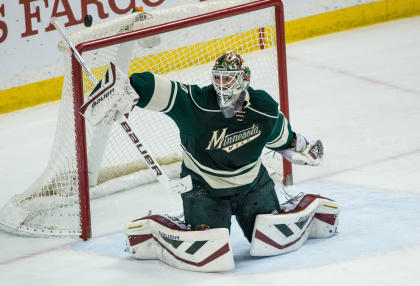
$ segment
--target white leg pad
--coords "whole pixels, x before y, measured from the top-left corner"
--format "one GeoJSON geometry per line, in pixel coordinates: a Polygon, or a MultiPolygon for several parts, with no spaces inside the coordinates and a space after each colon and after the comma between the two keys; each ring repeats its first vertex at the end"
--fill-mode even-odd
{"type": "Polygon", "coordinates": [[[305,243],[308,238],[325,238],[333,235],[336,231],[338,223],[338,215],[340,210],[337,202],[317,195],[307,194],[302,198],[294,209],[286,213],[274,214],[266,214],[257,216],[252,237],[250,254],[253,256],[268,256],[286,253],[298,249],[305,243]]]}
{"type": "Polygon", "coordinates": [[[152,215],[139,219],[135,220],[129,223],[126,229],[126,242],[128,251],[136,258],[141,259],[158,259],[176,268],[193,271],[206,272],[211,272],[226,271],[234,269],[233,255],[229,241],[229,229],[223,228],[194,231],[187,229],[165,217],[158,215],[152,215]]]}

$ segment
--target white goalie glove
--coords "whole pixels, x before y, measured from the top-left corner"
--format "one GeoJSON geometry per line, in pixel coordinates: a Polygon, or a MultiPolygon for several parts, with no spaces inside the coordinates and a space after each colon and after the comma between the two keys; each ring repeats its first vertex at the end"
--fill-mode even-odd
{"type": "Polygon", "coordinates": [[[128,116],[128,114],[134,107],[139,100],[139,97],[130,84],[129,78],[112,63],[111,62],[105,75],[97,85],[90,95],[88,101],[80,108],[79,112],[84,116],[87,121],[93,125],[104,124],[110,124],[114,121],[116,113],[119,112],[124,115],[128,116]]]}
{"type": "Polygon", "coordinates": [[[318,140],[314,140],[314,141],[306,139],[303,135],[294,132],[294,147],[287,149],[278,151],[285,159],[294,164],[315,166],[319,165],[324,154],[322,141],[318,140]]]}

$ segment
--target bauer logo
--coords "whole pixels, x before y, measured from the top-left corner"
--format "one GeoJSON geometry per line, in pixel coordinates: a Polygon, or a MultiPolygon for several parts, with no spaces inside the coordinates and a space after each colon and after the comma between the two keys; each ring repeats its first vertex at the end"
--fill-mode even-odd
{"type": "Polygon", "coordinates": [[[164,239],[179,240],[180,238],[179,236],[171,235],[172,234],[167,234],[160,231],[159,232],[160,236],[164,238],[164,239]]]}
{"type": "Polygon", "coordinates": [[[120,124],[126,132],[130,139],[136,146],[137,150],[140,152],[150,169],[151,169],[155,172],[156,176],[160,176],[164,174],[163,173],[160,169],[158,165],[153,159],[151,155],[149,154],[147,149],[140,142],[140,141],[137,136],[126,121],[124,121],[120,123],[120,124]]]}
{"type": "Polygon", "coordinates": [[[176,224],[175,224],[169,220],[162,217],[158,217],[157,220],[158,220],[164,225],[169,226],[167,227],[172,228],[176,227],[176,224]]]}
{"type": "Polygon", "coordinates": [[[303,209],[306,208],[308,203],[312,201],[311,198],[312,197],[306,197],[299,203],[299,207],[303,209]]]}
{"type": "Polygon", "coordinates": [[[114,88],[112,88],[106,92],[96,99],[92,104],[92,108],[95,108],[96,104],[97,105],[105,99],[114,92],[114,88]]]}

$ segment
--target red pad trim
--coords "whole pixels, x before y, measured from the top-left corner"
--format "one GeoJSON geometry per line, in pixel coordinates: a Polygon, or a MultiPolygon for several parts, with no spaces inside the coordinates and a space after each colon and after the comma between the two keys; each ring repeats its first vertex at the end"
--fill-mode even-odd
{"type": "Polygon", "coordinates": [[[311,194],[306,194],[306,195],[302,197],[302,198],[293,210],[292,210],[287,213],[294,213],[299,212],[307,208],[316,198],[325,199],[330,201],[334,201],[328,198],[317,195],[311,194]]]}
{"type": "MultiPolygon", "coordinates": [[[[183,228],[179,227],[178,225],[174,223],[169,219],[168,219],[161,215],[150,215],[152,216],[147,216],[134,220],[133,221],[133,222],[136,221],[149,219],[167,228],[180,231],[192,231],[191,229],[183,228]]],[[[202,231],[199,229],[195,230],[193,231],[202,231]]]]}
{"type": "Polygon", "coordinates": [[[336,220],[336,215],[334,214],[325,214],[317,213],[313,216],[319,220],[331,225],[334,225],[336,220]]]}
{"type": "Polygon", "coordinates": [[[185,229],[181,228],[177,225],[168,219],[160,215],[153,215],[149,216],[146,216],[132,221],[134,222],[136,221],[149,219],[157,223],[170,229],[181,231],[188,231],[188,229],[185,229]]]}
{"type": "Polygon", "coordinates": [[[130,235],[129,240],[130,246],[133,246],[144,242],[153,237],[152,234],[148,234],[144,235],[130,235]]]}
{"type": "Polygon", "coordinates": [[[218,250],[200,262],[195,262],[184,259],[176,255],[164,245],[155,237],[153,237],[156,242],[170,254],[176,259],[184,263],[195,266],[200,267],[201,267],[211,262],[225,254],[229,252],[230,250],[229,244],[227,243],[218,250]]]}

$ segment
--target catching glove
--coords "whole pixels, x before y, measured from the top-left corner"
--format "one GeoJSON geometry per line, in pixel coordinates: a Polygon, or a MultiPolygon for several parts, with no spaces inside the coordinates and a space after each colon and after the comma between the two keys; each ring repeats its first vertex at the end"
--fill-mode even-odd
{"type": "Polygon", "coordinates": [[[310,140],[306,139],[303,135],[297,133],[293,133],[294,139],[293,137],[292,147],[288,149],[280,150],[278,151],[285,159],[294,164],[315,166],[319,165],[324,154],[322,141],[318,140],[310,140]]]}

